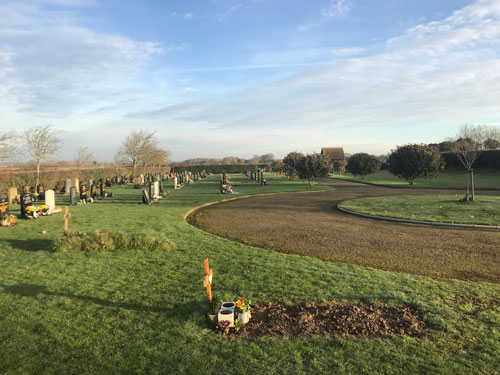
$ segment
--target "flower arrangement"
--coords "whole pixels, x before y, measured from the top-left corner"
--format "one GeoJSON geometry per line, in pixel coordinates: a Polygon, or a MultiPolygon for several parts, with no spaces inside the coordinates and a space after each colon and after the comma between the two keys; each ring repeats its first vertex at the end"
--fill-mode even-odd
{"type": "Polygon", "coordinates": [[[12,215],[9,215],[3,214],[1,218],[0,217],[2,225],[3,226],[12,226],[16,224],[17,222],[17,217],[11,214],[12,215]]]}
{"type": "Polygon", "coordinates": [[[250,306],[251,302],[249,299],[248,303],[245,298],[242,297],[236,301],[236,307],[237,311],[241,313],[245,313],[250,311],[250,306]]]}
{"type": "Polygon", "coordinates": [[[240,330],[243,325],[237,318],[234,322],[234,328],[235,332],[238,332],[240,330]]]}
{"type": "Polygon", "coordinates": [[[48,214],[49,210],[50,212],[50,208],[49,206],[44,204],[44,205],[39,206],[38,208],[42,213],[43,214],[48,214]]]}
{"type": "Polygon", "coordinates": [[[38,218],[41,214],[41,212],[37,206],[28,206],[26,209],[27,217],[30,218],[38,218]]]}
{"type": "Polygon", "coordinates": [[[216,325],[216,329],[225,333],[225,334],[229,334],[229,329],[230,329],[229,325],[231,324],[230,321],[226,320],[221,320],[223,321],[219,321],[216,325]]]}

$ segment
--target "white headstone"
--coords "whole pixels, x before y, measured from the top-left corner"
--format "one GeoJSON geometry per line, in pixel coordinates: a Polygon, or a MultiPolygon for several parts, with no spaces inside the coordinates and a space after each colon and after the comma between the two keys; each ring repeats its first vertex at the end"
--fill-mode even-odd
{"type": "Polygon", "coordinates": [[[45,205],[47,205],[49,207],[49,211],[53,210],[55,207],[55,195],[54,190],[47,190],[45,193],[45,205]]]}
{"type": "Polygon", "coordinates": [[[10,187],[8,190],[8,200],[9,204],[13,204],[14,199],[18,196],[17,189],[16,187],[10,187]]]}
{"type": "Polygon", "coordinates": [[[76,189],[76,192],[79,192],[79,179],[77,178],[76,177],[73,181],[72,187],[73,185],[76,189]]]}
{"type": "Polygon", "coordinates": [[[65,195],[69,195],[71,186],[71,180],[69,179],[67,179],[65,185],[65,195]]]}
{"type": "Polygon", "coordinates": [[[174,178],[174,189],[177,189],[178,187],[177,188],[178,180],[176,176],[174,178]]]}
{"type": "Polygon", "coordinates": [[[159,181],[154,181],[153,186],[153,194],[155,199],[157,199],[161,198],[159,188],[159,181]]]}

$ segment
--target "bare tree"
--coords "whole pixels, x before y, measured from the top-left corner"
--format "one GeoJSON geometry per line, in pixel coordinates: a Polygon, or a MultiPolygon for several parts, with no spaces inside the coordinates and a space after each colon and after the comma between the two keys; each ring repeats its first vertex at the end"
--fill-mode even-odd
{"type": "Polygon", "coordinates": [[[114,155],[113,160],[113,164],[115,171],[116,174],[120,174],[120,168],[124,163],[124,159],[122,154],[123,153],[119,151],[114,155]]]}
{"type": "Polygon", "coordinates": [[[473,165],[482,151],[484,151],[491,140],[498,140],[500,137],[500,133],[498,128],[488,126],[476,125],[463,125],[459,130],[455,138],[451,140],[452,144],[451,149],[455,154],[466,170],[466,194],[464,200],[475,200],[473,165]]]}
{"type": "Polygon", "coordinates": [[[134,176],[138,165],[146,166],[148,154],[152,149],[156,147],[157,141],[153,132],[150,133],[143,130],[138,131],[134,130],[122,140],[122,147],[120,151],[123,158],[132,164],[133,170],[133,174],[134,176]]]}
{"type": "Polygon", "coordinates": [[[91,162],[94,157],[88,150],[88,147],[81,146],[77,151],[77,154],[74,160],[76,165],[77,165],[77,177],[80,178],[80,172],[81,168],[91,163],[91,162]]]}
{"type": "Polygon", "coordinates": [[[32,156],[36,164],[36,172],[35,187],[39,184],[40,167],[41,161],[46,159],[56,152],[61,142],[59,136],[61,131],[53,128],[51,125],[45,125],[43,126],[36,126],[29,129],[24,132],[24,137],[30,156],[32,156]]]}
{"type": "Polygon", "coordinates": [[[0,132],[0,161],[5,160],[10,158],[15,150],[14,142],[15,134],[14,132],[0,132]]]}

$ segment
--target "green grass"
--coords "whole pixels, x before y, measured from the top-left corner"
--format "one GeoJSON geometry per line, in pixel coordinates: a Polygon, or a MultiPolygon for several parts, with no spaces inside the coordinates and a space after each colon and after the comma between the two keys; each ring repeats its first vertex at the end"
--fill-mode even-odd
{"type": "MultiPolygon", "coordinates": [[[[336,175],[332,176],[335,178],[352,181],[369,183],[383,186],[403,188],[425,188],[448,189],[465,189],[465,171],[461,169],[447,169],[439,173],[438,178],[432,179],[417,179],[412,186],[405,180],[397,177],[393,175],[386,170],[380,170],[373,174],[367,176],[363,179],[354,176],[348,173],[340,176],[336,175]]],[[[500,189],[500,170],[477,170],[474,174],[475,189],[500,189]]]]}
{"type": "MultiPolygon", "coordinates": [[[[424,277],[382,271],[350,265],[340,265],[311,258],[277,253],[246,246],[208,234],[188,225],[182,217],[194,206],[227,197],[218,194],[218,175],[178,191],[173,191],[171,196],[152,206],[139,205],[141,191],[128,187],[112,188],[117,198],[71,209],[70,230],[77,231],[163,232],[175,245],[175,250],[161,251],[128,250],[109,252],[50,253],[51,244],[63,234],[62,214],[21,222],[17,227],[0,229],[0,374],[89,374],[157,373],[178,374],[252,373],[257,374],[362,374],[405,373],[494,374],[500,367],[500,285],[453,280],[439,281],[424,277]],[[245,296],[255,302],[282,301],[289,302],[338,300],[360,302],[384,301],[393,306],[412,306],[423,312],[430,329],[426,338],[394,337],[390,339],[333,340],[322,337],[278,340],[262,338],[249,342],[234,341],[225,337],[213,335],[205,318],[205,292],[202,285],[203,261],[207,256],[214,271],[214,290],[226,299],[245,296]]],[[[235,177],[236,189],[243,195],[267,192],[309,190],[308,185],[269,177],[270,186],[261,187],[245,178],[235,177]]]]}
{"type": "Polygon", "coordinates": [[[493,225],[497,226],[500,225],[500,197],[492,196],[476,196],[475,201],[469,202],[460,202],[461,196],[455,195],[401,195],[399,196],[371,197],[348,200],[341,203],[340,206],[349,210],[367,214],[398,218],[436,222],[451,223],[493,225]]]}

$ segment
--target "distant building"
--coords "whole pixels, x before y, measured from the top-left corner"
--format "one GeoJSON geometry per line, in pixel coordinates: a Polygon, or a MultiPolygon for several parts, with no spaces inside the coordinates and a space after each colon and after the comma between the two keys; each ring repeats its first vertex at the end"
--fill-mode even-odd
{"type": "Polygon", "coordinates": [[[321,154],[326,155],[330,157],[332,161],[340,161],[345,160],[345,156],[344,151],[342,147],[323,147],[321,150],[321,154]]]}

